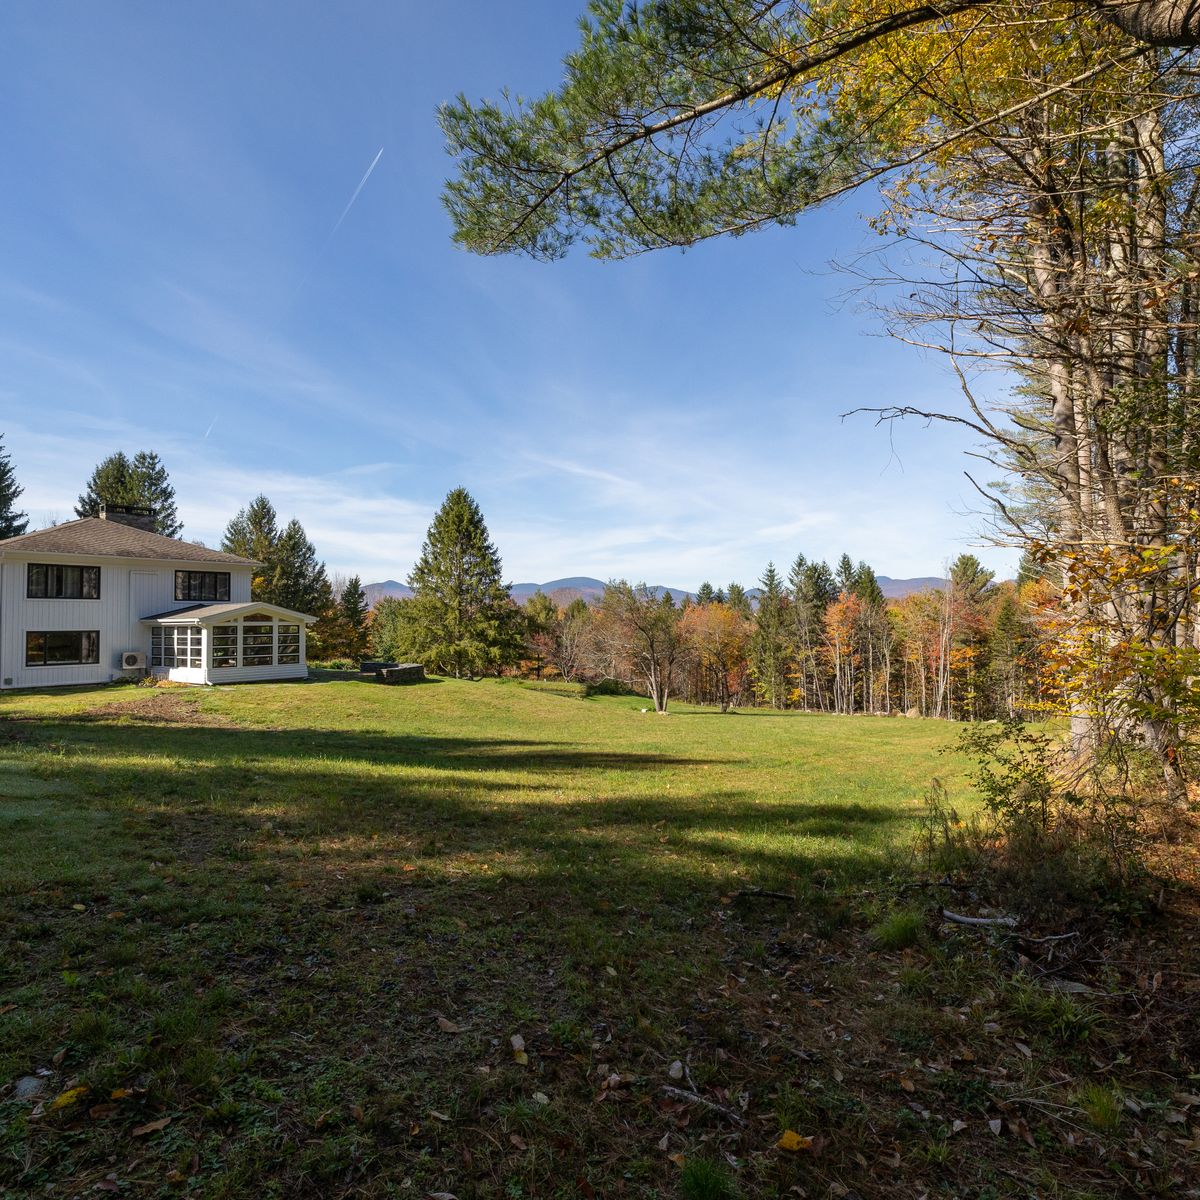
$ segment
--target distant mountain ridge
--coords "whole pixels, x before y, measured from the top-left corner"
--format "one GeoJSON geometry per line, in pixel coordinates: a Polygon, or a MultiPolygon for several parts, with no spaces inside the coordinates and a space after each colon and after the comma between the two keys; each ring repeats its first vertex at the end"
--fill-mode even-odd
{"type": "MultiPolygon", "coordinates": [[[[599,599],[605,588],[605,581],[593,577],[577,576],[551,580],[544,583],[516,583],[511,586],[511,596],[522,605],[539,591],[549,596],[562,606],[579,597],[590,603],[599,599]]],[[[885,597],[899,599],[918,591],[945,587],[948,581],[939,577],[920,577],[905,579],[878,576],[878,581],[885,597]]],[[[364,585],[364,591],[368,604],[373,607],[383,597],[408,598],[414,593],[405,583],[390,579],[364,585]]],[[[685,598],[694,599],[695,594],[679,588],[655,585],[651,588],[657,596],[669,591],[677,604],[685,598]]],[[[758,596],[760,588],[748,588],[748,593],[753,600],[758,596]]]]}

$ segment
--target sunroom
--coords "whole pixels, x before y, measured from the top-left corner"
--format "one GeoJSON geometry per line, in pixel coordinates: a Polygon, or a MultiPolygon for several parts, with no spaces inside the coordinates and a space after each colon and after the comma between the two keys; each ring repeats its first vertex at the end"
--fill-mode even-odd
{"type": "Polygon", "coordinates": [[[141,624],[149,626],[150,646],[147,661],[150,674],[175,681],[196,684],[217,684],[307,677],[306,629],[316,618],[280,606],[255,602],[198,604],[141,618],[141,624]]]}

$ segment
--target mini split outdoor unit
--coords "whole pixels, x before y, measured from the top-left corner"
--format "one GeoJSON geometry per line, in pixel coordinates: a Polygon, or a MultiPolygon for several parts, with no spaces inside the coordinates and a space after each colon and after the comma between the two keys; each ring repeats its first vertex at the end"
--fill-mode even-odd
{"type": "Polygon", "coordinates": [[[141,652],[134,652],[124,652],[121,657],[121,665],[123,670],[144,669],[146,665],[146,655],[141,652]]]}

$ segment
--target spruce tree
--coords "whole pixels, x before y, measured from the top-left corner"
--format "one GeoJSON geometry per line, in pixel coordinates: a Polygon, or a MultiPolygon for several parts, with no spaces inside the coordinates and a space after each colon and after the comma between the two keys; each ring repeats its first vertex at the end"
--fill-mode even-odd
{"type": "Polygon", "coordinates": [[[293,518],[280,534],[273,553],[273,572],[267,594],[260,598],[286,608],[320,617],[328,615],[333,606],[332,590],[323,563],[318,561],[315,549],[299,521],[293,518]]]}
{"type": "Polygon", "coordinates": [[[133,479],[132,463],[123,451],[117,451],[103,459],[94,469],[85,486],[85,490],[79,497],[74,511],[79,518],[99,516],[101,505],[129,505],[137,503],[133,479]]]}
{"type": "Polygon", "coordinates": [[[275,570],[276,543],[279,539],[276,510],[266,496],[261,494],[228,523],[220,546],[224,552],[255,560],[263,564],[255,573],[252,580],[252,599],[267,601],[271,598],[266,594],[271,589],[275,570]]]}
{"type": "Polygon", "coordinates": [[[788,657],[788,639],[786,627],[786,596],[782,581],[772,561],[760,581],[761,589],[750,649],[750,666],[756,694],[773,708],[782,708],[786,705],[788,657]]]}
{"type": "Polygon", "coordinates": [[[450,491],[430,526],[420,556],[407,580],[414,593],[414,614],[421,660],[433,669],[458,677],[478,675],[514,661],[520,649],[516,613],[501,577],[501,560],[491,540],[479,506],[462,487],[450,491]]]}
{"type": "Polygon", "coordinates": [[[150,507],[154,513],[155,531],[165,536],[177,538],[184,528],[178,517],[175,493],[165,466],[156,452],[142,450],[136,453],[131,460],[122,450],[111,454],[98,464],[89,478],[75,508],[78,518],[99,516],[101,505],[128,505],[150,507]]]}
{"type": "Polygon", "coordinates": [[[738,583],[733,582],[728,585],[726,602],[730,609],[746,619],[750,619],[753,615],[751,601],[744,587],[738,583]]]}
{"type": "Polygon", "coordinates": [[[706,605],[714,602],[716,594],[710,582],[704,581],[700,586],[696,596],[696,602],[700,605],[706,605]]]}
{"type": "Polygon", "coordinates": [[[360,658],[365,651],[367,643],[369,607],[359,575],[354,575],[347,583],[338,602],[337,609],[337,617],[343,629],[345,642],[344,651],[349,658],[360,658]]]}
{"type": "Polygon", "coordinates": [[[178,538],[184,527],[178,516],[175,492],[165,466],[156,452],[142,450],[136,453],[131,462],[132,483],[137,497],[132,503],[149,506],[154,513],[155,531],[164,536],[178,538]]]}
{"type": "Polygon", "coordinates": [[[16,502],[24,489],[17,483],[14,470],[9,456],[3,447],[3,435],[0,433],[0,540],[22,535],[27,531],[28,525],[27,513],[15,509],[16,502]]]}

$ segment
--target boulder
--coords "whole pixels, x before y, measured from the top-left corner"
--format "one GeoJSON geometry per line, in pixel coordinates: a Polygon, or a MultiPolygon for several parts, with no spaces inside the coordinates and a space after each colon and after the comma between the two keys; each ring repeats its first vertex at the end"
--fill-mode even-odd
{"type": "Polygon", "coordinates": [[[919,709],[915,707],[911,707],[904,714],[905,717],[911,719],[918,719],[921,715],[919,709]]]}

